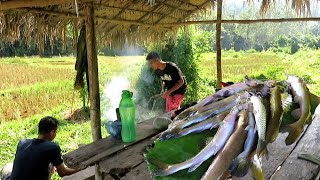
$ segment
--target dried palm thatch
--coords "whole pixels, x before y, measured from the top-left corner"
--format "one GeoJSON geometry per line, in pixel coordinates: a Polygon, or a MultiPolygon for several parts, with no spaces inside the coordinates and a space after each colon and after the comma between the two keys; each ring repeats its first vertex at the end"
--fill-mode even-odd
{"type": "MultiPolygon", "coordinates": [[[[125,42],[132,46],[138,43],[141,45],[160,40],[165,36],[170,36],[175,35],[178,27],[175,24],[183,22],[189,19],[194,14],[205,10],[214,6],[215,1],[211,0],[0,0],[0,37],[1,41],[13,42],[24,38],[28,42],[33,41],[37,42],[38,48],[43,49],[44,45],[44,40],[49,40],[52,42],[59,38],[65,41],[67,36],[72,36],[74,40],[74,46],[76,43],[78,32],[84,18],[84,6],[86,2],[93,2],[95,10],[94,17],[95,15],[96,35],[98,44],[102,44],[115,47],[121,47],[125,42]]],[[[310,12],[310,0],[287,0],[287,3],[292,5],[298,12],[310,12]]],[[[263,0],[261,12],[265,14],[273,0],[263,0]]],[[[253,0],[246,0],[250,3],[253,0]]]]}
{"type": "MultiPolygon", "coordinates": [[[[148,43],[155,40],[158,40],[167,34],[170,35],[175,34],[177,27],[161,26],[160,23],[171,23],[182,22],[193,14],[208,7],[212,7],[213,1],[207,0],[190,0],[186,1],[180,0],[157,0],[152,2],[145,0],[94,0],[95,15],[96,35],[98,43],[113,46],[117,46],[126,43],[133,45],[137,43],[148,43]]],[[[27,42],[34,40],[37,42],[42,42],[46,39],[52,41],[58,38],[65,40],[67,35],[71,35],[76,39],[81,23],[84,18],[84,5],[86,1],[82,0],[50,0],[53,1],[63,1],[55,5],[50,5],[42,7],[29,5],[25,1],[26,6],[20,5],[16,8],[8,9],[5,3],[22,0],[0,0],[0,37],[2,41],[7,41],[12,42],[25,37],[27,42]]],[[[43,43],[38,43],[39,48],[43,49],[43,43]]],[[[28,0],[31,1],[41,1],[39,0],[28,0]]]]}
{"type": "MultiPolygon", "coordinates": [[[[301,15],[302,14],[310,15],[311,11],[310,6],[312,0],[286,0],[286,3],[291,4],[291,7],[296,10],[297,13],[301,15]]],[[[271,3],[275,1],[276,0],[262,0],[262,4],[260,10],[260,12],[262,15],[265,14],[268,9],[270,9],[271,3]]],[[[251,1],[253,0],[249,0],[247,1],[251,1]]],[[[315,0],[313,1],[317,1],[319,0],[315,0]]]]}

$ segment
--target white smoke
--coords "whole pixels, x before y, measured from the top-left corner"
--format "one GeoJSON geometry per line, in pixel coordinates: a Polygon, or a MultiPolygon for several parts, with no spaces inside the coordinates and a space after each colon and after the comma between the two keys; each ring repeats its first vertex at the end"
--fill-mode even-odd
{"type": "Polygon", "coordinates": [[[105,120],[112,121],[117,120],[116,112],[116,108],[118,108],[121,99],[121,95],[123,90],[128,90],[130,83],[130,82],[127,77],[117,76],[118,77],[114,77],[105,85],[102,97],[104,103],[105,102],[107,104],[102,111],[102,116],[105,120]]]}

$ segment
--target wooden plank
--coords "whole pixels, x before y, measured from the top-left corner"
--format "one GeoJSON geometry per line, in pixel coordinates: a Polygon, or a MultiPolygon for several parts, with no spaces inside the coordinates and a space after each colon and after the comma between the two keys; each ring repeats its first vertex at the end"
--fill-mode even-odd
{"type": "Polygon", "coordinates": [[[220,81],[221,83],[222,81],[222,77],[221,60],[221,29],[222,11],[222,1],[224,0],[217,0],[217,15],[216,32],[216,55],[217,63],[216,61],[217,75],[217,85],[220,89],[221,87],[220,81]]]}
{"type": "Polygon", "coordinates": [[[89,179],[93,177],[94,177],[95,173],[95,167],[93,166],[91,166],[87,168],[72,175],[63,177],[62,180],[76,180],[85,179],[89,179]]]}
{"type": "Polygon", "coordinates": [[[141,141],[140,142],[120,151],[113,155],[112,155],[105,159],[101,161],[100,162],[101,171],[107,173],[112,174],[110,173],[116,174],[120,174],[116,172],[119,172],[129,171],[133,168],[136,167],[142,163],[144,162],[143,152],[146,146],[147,145],[152,143],[153,141],[150,140],[150,138],[148,138],[141,141]]]}
{"type": "MultiPolygon", "coordinates": [[[[296,145],[296,143],[292,144],[293,145],[287,146],[285,144],[285,140],[288,134],[288,133],[283,134],[281,132],[273,143],[268,145],[269,157],[268,161],[265,156],[262,159],[262,167],[264,174],[264,178],[266,179],[270,179],[270,178],[278,168],[278,167],[282,165],[286,159],[290,154],[292,152],[296,145]]],[[[239,178],[235,178],[233,179],[240,180],[251,180],[255,179],[253,178],[251,173],[248,173],[245,177],[239,178]]],[[[298,138],[300,139],[302,135],[298,138]]]]}
{"type": "Polygon", "coordinates": [[[147,168],[147,164],[144,162],[137,167],[131,171],[122,178],[120,179],[123,180],[152,180],[151,176],[147,168]]]}
{"type": "Polygon", "coordinates": [[[98,141],[82,147],[63,156],[63,158],[66,164],[71,167],[83,167],[91,165],[91,164],[96,162],[114,153],[138,142],[144,139],[155,135],[161,131],[153,128],[153,118],[148,120],[141,123],[137,124],[137,140],[136,142],[128,143],[122,143],[122,141],[113,139],[112,137],[108,137],[98,141]]]}
{"type": "Polygon", "coordinates": [[[304,135],[298,143],[296,147],[290,155],[286,160],[282,166],[279,171],[274,174],[273,179],[291,180],[294,179],[304,179],[308,180],[315,179],[320,169],[320,166],[311,162],[297,158],[298,154],[301,153],[315,155],[319,156],[320,152],[320,114],[316,116],[316,117],[308,128],[304,135]]]}

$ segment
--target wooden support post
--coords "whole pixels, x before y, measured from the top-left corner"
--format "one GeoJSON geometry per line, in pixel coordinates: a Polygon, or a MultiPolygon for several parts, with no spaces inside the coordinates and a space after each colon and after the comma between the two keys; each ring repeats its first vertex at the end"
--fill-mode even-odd
{"type": "Polygon", "coordinates": [[[222,81],[222,76],[221,59],[221,32],[222,8],[222,1],[224,0],[217,0],[217,15],[216,32],[216,48],[217,54],[216,52],[216,57],[217,63],[216,61],[217,71],[217,84],[218,88],[221,88],[220,82],[222,81]]]}
{"type": "MultiPolygon", "coordinates": [[[[85,9],[86,41],[87,53],[88,65],[89,83],[90,111],[90,115],[92,135],[93,141],[96,141],[102,138],[101,133],[100,105],[99,85],[98,74],[98,67],[96,47],[95,29],[94,20],[94,12],[93,3],[91,2],[85,4],[85,9]]],[[[95,172],[95,180],[102,180],[103,176],[100,171],[99,165],[96,163],[95,172]]]]}

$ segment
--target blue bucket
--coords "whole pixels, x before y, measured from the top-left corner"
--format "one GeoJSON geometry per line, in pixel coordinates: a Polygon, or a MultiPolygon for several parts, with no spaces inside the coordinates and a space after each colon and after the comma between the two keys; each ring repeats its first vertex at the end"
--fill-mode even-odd
{"type": "Polygon", "coordinates": [[[121,121],[117,120],[115,121],[108,121],[106,124],[106,129],[107,131],[113,138],[118,139],[120,140],[121,138],[121,132],[122,126],[121,121]]]}

